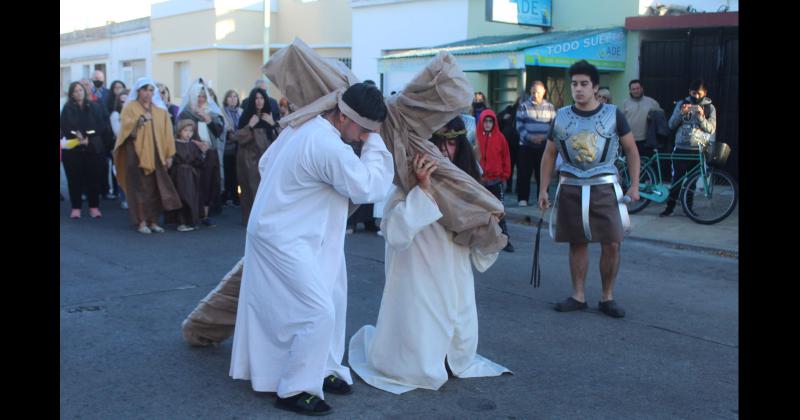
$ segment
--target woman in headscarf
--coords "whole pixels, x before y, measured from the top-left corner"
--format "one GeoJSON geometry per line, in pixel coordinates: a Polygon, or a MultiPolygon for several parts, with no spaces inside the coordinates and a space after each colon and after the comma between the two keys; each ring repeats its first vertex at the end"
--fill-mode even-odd
{"type": "Polygon", "coordinates": [[[239,184],[236,169],[236,157],[238,145],[232,138],[238,126],[242,112],[238,93],[234,90],[228,90],[225,95],[223,105],[225,124],[225,141],[223,157],[224,184],[223,201],[225,204],[229,201],[235,206],[239,206],[240,202],[237,188],[239,184]]]}
{"type": "Polygon", "coordinates": [[[89,100],[85,87],[79,82],[74,82],[69,85],[67,101],[62,110],[60,127],[62,138],[77,139],[77,146],[63,150],[62,157],[67,180],[72,210],[69,217],[76,219],[81,217],[82,199],[81,194],[86,192],[89,204],[90,217],[97,218],[102,216],[99,207],[99,197],[101,192],[103,160],[106,153],[103,137],[106,126],[102,111],[99,106],[89,100]]]}
{"type": "Polygon", "coordinates": [[[260,181],[260,174],[258,168],[259,159],[276,138],[278,134],[277,125],[272,116],[272,112],[265,89],[254,88],[250,93],[246,106],[239,120],[238,129],[231,138],[239,144],[236,161],[238,180],[242,189],[241,203],[243,218],[243,223],[247,223],[249,216],[260,181]]]}
{"type": "Polygon", "coordinates": [[[132,89],[127,102],[121,113],[121,127],[114,149],[114,161],[117,172],[117,178],[126,196],[129,206],[129,216],[132,223],[137,226],[138,232],[145,234],[160,233],[165,230],[157,224],[159,216],[165,211],[175,210],[181,207],[180,199],[167,172],[176,151],[172,125],[167,109],[156,88],[156,83],[150,78],[145,77],[137,80],[132,89]]]}
{"type": "Polygon", "coordinates": [[[178,120],[189,119],[193,120],[197,126],[197,135],[203,143],[208,145],[208,153],[205,153],[205,161],[201,172],[200,193],[203,210],[201,214],[201,224],[208,226],[215,225],[208,217],[209,206],[215,202],[219,196],[221,180],[220,171],[220,163],[214,140],[222,135],[224,131],[224,120],[219,106],[211,99],[211,95],[202,78],[192,84],[184,97],[178,120]]]}

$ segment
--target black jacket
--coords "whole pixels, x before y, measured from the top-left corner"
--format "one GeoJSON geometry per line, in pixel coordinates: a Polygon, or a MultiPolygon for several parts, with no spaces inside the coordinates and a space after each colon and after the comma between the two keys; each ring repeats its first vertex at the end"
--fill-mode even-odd
{"type": "Polygon", "coordinates": [[[649,147],[660,147],[665,145],[671,132],[668,125],[664,111],[660,109],[656,109],[649,111],[647,121],[645,145],[649,147]]]}
{"type": "Polygon", "coordinates": [[[87,132],[94,131],[94,133],[88,135],[89,141],[89,146],[79,146],[70,150],[81,151],[86,151],[104,155],[108,152],[108,147],[107,142],[110,130],[110,121],[104,117],[104,112],[99,105],[90,101],[84,101],[83,107],[74,102],[68,101],[62,110],[60,127],[61,129],[61,136],[69,139],[77,137],[72,131],[80,132],[86,137],[87,132]]]}
{"type": "MultiPolygon", "coordinates": [[[[273,120],[277,123],[281,118],[279,105],[277,101],[273,97],[268,96],[268,101],[273,120]]],[[[247,102],[249,101],[249,97],[242,100],[240,107],[244,110],[247,106],[247,102]]]]}
{"type": "Polygon", "coordinates": [[[519,133],[516,128],[516,120],[517,106],[509,105],[497,115],[499,128],[509,144],[509,149],[516,149],[519,145],[519,133]]]}

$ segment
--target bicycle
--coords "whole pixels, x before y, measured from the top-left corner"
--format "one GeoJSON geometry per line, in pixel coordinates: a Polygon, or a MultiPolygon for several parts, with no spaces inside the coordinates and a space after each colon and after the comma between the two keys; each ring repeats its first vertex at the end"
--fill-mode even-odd
{"type": "MultiPolygon", "coordinates": [[[[738,185],[731,175],[720,168],[724,165],[729,149],[725,152],[724,148],[713,148],[714,154],[709,161],[708,143],[703,143],[695,153],[660,153],[657,149],[652,156],[642,158],[640,167],[639,188],[640,201],[628,203],[628,212],[632,214],[640,211],[647,207],[651,202],[664,203],[668,200],[670,191],[680,185],[679,199],[687,216],[698,224],[714,224],[723,220],[733,212],[738,201],[738,185]],[[664,185],[661,178],[661,162],[676,160],[698,161],[694,166],[678,179],[673,179],[670,184],[664,185]]],[[[630,185],[630,179],[625,158],[621,153],[615,163],[619,171],[621,186],[626,193],[630,185]]]]}

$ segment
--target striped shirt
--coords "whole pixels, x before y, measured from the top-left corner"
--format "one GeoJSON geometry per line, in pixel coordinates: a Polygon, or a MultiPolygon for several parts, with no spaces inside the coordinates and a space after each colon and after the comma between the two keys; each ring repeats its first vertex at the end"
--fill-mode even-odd
{"type": "Polygon", "coordinates": [[[539,144],[534,144],[527,140],[528,135],[537,134],[546,135],[549,131],[551,122],[554,120],[556,113],[554,105],[546,100],[544,100],[539,104],[534,104],[530,98],[520,104],[519,108],[516,115],[516,126],[520,136],[519,145],[523,146],[537,148],[544,148],[547,142],[543,141],[539,144]]]}

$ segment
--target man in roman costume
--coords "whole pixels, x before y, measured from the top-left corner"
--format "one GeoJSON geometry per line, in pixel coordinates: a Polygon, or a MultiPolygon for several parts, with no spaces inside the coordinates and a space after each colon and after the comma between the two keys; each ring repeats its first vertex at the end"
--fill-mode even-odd
{"type": "Polygon", "coordinates": [[[582,59],[570,67],[571,91],[575,104],[558,110],[552,124],[541,166],[539,207],[543,209],[550,207],[548,188],[557,156],[562,157],[563,162],[559,169],[559,183],[550,220],[550,235],[558,242],[570,243],[569,260],[573,289],[573,294],[563,302],[556,304],[555,311],[564,312],[586,309],[585,282],[588,269],[588,243],[601,242],[600,270],[603,289],[598,310],[611,317],[624,318],[625,312],[613,299],[613,289],[619,266],[621,242],[625,231],[629,230],[630,222],[617,176],[618,172],[614,164],[621,144],[627,159],[627,163],[632,182],[627,194],[631,200],[638,200],[640,160],[634,137],[622,112],[615,105],[599,103],[596,98],[599,82],[598,68],[582,59]],[[557,219],[553,230],[553,217],[557,219]]]}

